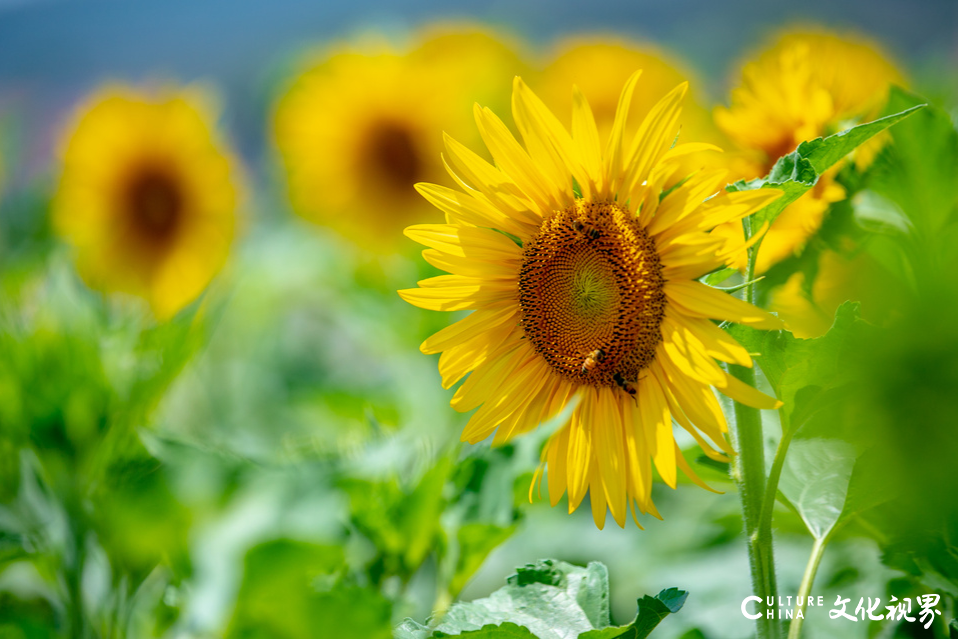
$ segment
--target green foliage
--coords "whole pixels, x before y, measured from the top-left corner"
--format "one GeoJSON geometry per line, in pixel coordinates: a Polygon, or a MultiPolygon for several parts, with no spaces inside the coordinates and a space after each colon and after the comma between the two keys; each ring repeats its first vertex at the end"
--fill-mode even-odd
{"type": "Polygon", "coordinates": [[[54,607],[50,602],[42,598],[19,599],[8,593],[0,592],[0,638],[7,639],[53,639],[59,635],[53,621],[55,617],[54,607]]]}
{"type": "Polygon", "coordinates": [[[564,639],[570,637],[585,639],[640,639],[645,637],[669,614],[679,611],[688,596],[687,592],[673,588],[661,591],[656,597],[646,596],[638,600],[638,612],[633,622],[624,626],[610,626],[608,572],[604,565],[594,562],[583,568],[559,561],[546,559],[517,569],[517,573],[507,578],[507,585],[486,598],[453,605],[434,627],[426,627],[408,619],[396,629],[396,639],[427,639],[452,636],[475,637],[535,637],[539,639],[564,639]]]}
{"type": "Polygon", "coordinates": [[[844,386],[852,382],[852,377],[845,363],[853,351],[855,338],[869,327],[859,318],[858,305],[846,302],[838,310],[832,327],[824,336],[813,339],[800,339],[785,331],[762,331],[740,325],[729,326],[725,329],[751,352],[756,353],[755,358],[776,395],[785,404],[780,411],[784,429],[797,429],[817,412],[826,408],[842,397],[844,386]]]}
{"type": "Polygon", "coordinates": [[[338,546],[327,546],[289,540],[276,540],[255,547],[247,554],[243,579],[227,637],[238,639],[294,639],[315,637],[319,628],[330,636],[346,639],[385,639],[391,636],[391,604],[376,590],[353,585],[339,578],[345,566],[343,550],[338,546]]]}
{"type": "Polygon", "coordinates": [[[770,225],[781,212],[815,185],[820,175],[856,148],[879,133],[911,115],[924,105],[917,105],[868,123],[859,125],[827,137],[804,142],[794,151],[780,158],[766,177],[748,181],[740,181],[728,186],[727,190],[732,192],[768,188],[783,190],[783,196],[752,216],[750,224],[755,231],[767,221],[770,225]]]}
{"type": "MultiPolygon", "coordinates": [[[[896,212],[903,216],[907,224],[905,229],[891,227],[891,236],[878,236],[868,249],[890,272],[898,274],[916,290],[929,294],[949,282],[958,262],[953,247],[958,237],[958,227],[955,214],[958,208],[958,132],[947,111],[930,105],[891,130],[892,143],[886,147],[876,159],[867,176],[869,188],[894,206],[896,212]]],[[[897,110],[919,103],[919,97],[897,88],[892,90],[886,110],[897,110]]]]}
{"type": "Polygon", "coordinates": [[[141,446],[135,454],[112,460],[105,472],[103,481],[92,495],[93,509],[91,524],[117,571],[132,576],[137,583],[148,575],[158,563],[164,562],[176,568],[179,574],[187,574],[189,570],[188,534],[191,522],[191,514],[175,497],[169,485],[166,469],[141,446]]]}
{"type": "Polygon", "coordinates": [[[354,525],[373,542],[379,554],[374,567],[372,577],[378,583],[384,576],[399,575],[405,580],[409,578],[439,541],[442,533],[439,518],[445,504],[443,490],[452,467],[452,460],[446,455],[425,474],[413,488],[407,492],[395,480],[377,481],[345,477],[339,484],[349,497],[351,518],[354,525]]]}
{"type": "Polygon", "coordinates": [[[0,485],[0,568],[10,565],[48,586],[54,627],[78,636],[107,635],[135,627],[161,629],[174,621],[178,611],[159,602],[167,584],[190,573],[188,539],[192,517],[172,492],[167,471],[140,441],[139,429],[150,424],[152,413],[183,366],[203,342],[203,324],[187,313],[162,326],[148,325],[88,305],[96,298],[76,294],[75,283],[49,275],[43,287],[28,286],[29,280],[11,282],[5,272],[0,327],[0,485]],[[91,587],[94,595],[86,594],[89,582],[105,584],[91,587]]]}

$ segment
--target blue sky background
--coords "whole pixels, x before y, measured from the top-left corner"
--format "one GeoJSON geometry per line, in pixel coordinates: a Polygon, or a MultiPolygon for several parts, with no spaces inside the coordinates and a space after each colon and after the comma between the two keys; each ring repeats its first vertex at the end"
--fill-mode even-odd
{"type": "Polygon", "coordinates": [[[893,55],[909,67],[913,77],[936,76],[958,67],[958,3],[954,0],[804,0],[800,2],[737,0],[624,0],[589,7],[584,3],[544,0],[479,2],[354,0],[350,2],[217,0],[118,1],[0,0],[0,107],[25,153],[23,164],[42,166],[48,152],[54,123],[62,120],[73,101],[104,79],[139,81],[156,76],[183,81],[204,80],[214,82],[225,94],[229,121],[245,156],[258,157],[264,148],[263,122],[278,69],[301,48],[373,28],[401,31],[435,19],[482,21],[521,35],[536,45],[547,46],[554,38],[580,31],[613,32],[652,41],[669,48],[696,67],[715,95],[721,95],[736,60],[763,41],[769,31],[793,23],[814,23],[864,32],[883,42],[893,55]]]}

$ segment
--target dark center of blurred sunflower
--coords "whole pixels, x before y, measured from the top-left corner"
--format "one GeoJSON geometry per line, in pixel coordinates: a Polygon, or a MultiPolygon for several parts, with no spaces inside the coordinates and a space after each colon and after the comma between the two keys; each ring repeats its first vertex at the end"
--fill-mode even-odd
{"type": "Polygon", "coordinates": [[[525,244],[519,277],[519,298],[523,330],[539,354],[560,374],[572,380],[596,386],[614,386],[637,381],[643,369],[651,363],[661,337],[659,329],[665,310],[664,277],[654,242],[629,211],[615,203],[594,203],[578,200],[575,205],[545,220],[534,239],[525,244]]]}
{"type": "Polygon", "coordinates": [[[364,157],[365,161],[375,172],[380,180],[384,180],[390,187],[404,192],[409,191],[410,197],[414,197],[412,185],[423,179],[423,165],[413,131],[406,125],[400,122],[382,121],[371,127],[366,139],[364,157]]]}
{"type": "Polygon", "coordinates": [[[159,167],[146,166],[132,172],[127,182],[124,202],[128,223],[141,239],[150,242],[162,242],[170,238],[175,232],[181,221],[184,205],[183,187],[172,173],[159,167]]]}

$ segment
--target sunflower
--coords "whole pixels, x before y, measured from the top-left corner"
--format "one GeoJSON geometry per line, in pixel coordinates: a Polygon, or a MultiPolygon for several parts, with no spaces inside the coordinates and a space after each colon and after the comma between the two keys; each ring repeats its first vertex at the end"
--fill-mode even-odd
{"type": "Polygon", "coordinates": [[[128,87],[110,86],[97,92],[77,109],[74,123],[63,140],[63,170],[51,210],[56,230],[76,249],[78,270],[87,283],[98,290],[126,292],[146,298],[159,318],[168,318],[199,295],[225,263],[235,231],[238,190],[236,162],[212,125],[214,112],[208,95],[197,89],[170,90],[151,96],[128,87]]]}
{"type": "MultiPolygon", "coordinates": [[[[731,106],[716,108],[715,121],[742,153],[731,155],[740,163],[733,177],[748,179],[765,175],[780,157],[794,150],[801,142],[833,133],[856,121],[871,119],[877,116],[890,84],[902,82],[900,73],[875,45],[864,40],[821,32],[793,32],[784,35],[771,47],[743,66],[741,86],[731,92],[731,106]]],[[[831,203],[845,198],[845,191],[835,180],[840,164],[823,175],[812,191],[790,206],[775,220],[760,248],[756,271],[760,273],[801,250],[809,238],[817,232],[831,203]]],[[[855,160],[860,165],[868,164],[883,142],[880,136],[856,151],[855,160]]],[[[730,239],[730,245],[742,241],[741,228],[728,226],[717,231],[730,239]]],[[[746,252],[739,250],[732,262],[737,268],[745,268],[746,252]]]]}
{"type": "Polygon", "coordinates": [[[499,79],[521,71],[521,63],[512,49],[491,35],[474,29],[453,30],[436,28],[422,35],[420,44],[410,51],[398,52],[384,43],[362,49],[341,45],[308,62],[306,70],[298,76],[276,106],[273,124],[276,142],[285,167],[290,198],[295,211],[311,221],[330,226],[369,250],[393,252],[401,229],[429,212],[413,188],[416,181],[439,181],[445,176],[440,158],[441,140],[435,128],[458,132],[471,129],[466,110],[476,96],[493,102],[506,100],[509,87],[499,79]],[[462,76],[463,60],[478,73],[462,76]]]}
{"type": "Polygon", "coordinates": [[[404,300],[425,309],[445,311],[473,310],[471,314],[424,341],[423,353],[442,353],[438,366],[446,389],[468,376],[452,398],[452,407],[463,412],[476,409],[461,437],[472,444],[495,434],[493,444],[503,443],[553,417],[578,397],[570,418],[549,441],[543,453],[552,505],[567,491],[571,513],[589,491],[596,526],[603,527],[608,507],[618,525],[624,525],[628,511],[657,514],[650,495],[653,462],[664,482],[675,487],[678,468],[703,487],[673,439],[673,420],[695,437],[707,455],[720,459],[732,452],[723,435],[728,428],[712,386],[733,399],[767,409],[778,402],[728,375],[714,359],[751,367],[750,355],[710,319],[732,321],[763,328],[780,328],[777,317],[695,280],[725,263],[722,241],[707,233],[713,226],[748,216],[780,195],[766,190],[726,194],[724,171],[699,171],[673,190],[664,189],[686,154],[701,151],[706,144],[674,144],[686,84],[679,85],[653,106],[633,136],[625,134],[630,106],[639,73],[626,82],[607,143],[603,147],[588,100],[575,88],[571,134],[518,77],[513,87],[513,117],[525,145],[520,144],[489,108],[474,107],[479,131],[496,164],[492,165],[447,135],[445,161],[462,191],[429,184],[416,185],[421,194],[446,214],[447,223],[411,226],[405,235],[428,247],[422,254],[429,263],[451,274],[420,281],[419,288],[399,291],[404,300]]]}

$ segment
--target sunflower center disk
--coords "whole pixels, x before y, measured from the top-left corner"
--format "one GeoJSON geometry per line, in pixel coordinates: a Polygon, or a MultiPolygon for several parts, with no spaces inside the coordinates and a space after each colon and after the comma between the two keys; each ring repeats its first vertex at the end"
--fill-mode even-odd
{"type": "Polygon", "coordinates": [[[578,199],[575,205],[546,219],[534,239],[525,245],[519,280],[519,298],[523,330],[539,354],[560,374],[575,381],[596,386],[621,386],[635,382],[654,357],[655,349],[661,338],[659,329],[665,309],[664,281],[661,264],[653,241],[629,211],[616,203],[607,202],[593,203],[578,199]]]}
{"type": "Polygon", "coordinates": [[[169,238],[175,231],[179,223],[184,203],[181,188],[176,177],[163,170],[150,167],[146,167],[134,172],[127,186],[126,203],[129,222],[137,233],[145,240],[151,242],[161,242],[169,238]]]}
{"type": "Polygon", "coordinates": [[[397,122],[381,122],[373,126],[366,143],[365,159],[381,176],[395,188],[411,192],[411,185],[420,180],[423,168],[413,133],[409,127],[397,122]]]}

